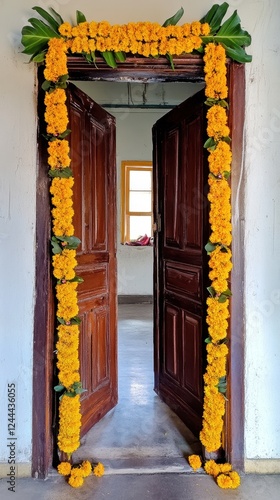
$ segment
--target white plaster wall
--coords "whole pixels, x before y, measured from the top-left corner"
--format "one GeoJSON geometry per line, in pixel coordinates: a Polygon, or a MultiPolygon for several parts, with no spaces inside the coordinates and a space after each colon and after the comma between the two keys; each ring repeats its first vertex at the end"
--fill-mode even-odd
{"type": "MultiPolygon", "coordinates": [[[[27,19],[25,9],[19,7],[16,2],[2,1],[0,21],[0,68],[0,107],[1,111],[0,158],[1,171],[0,194],[0,232],[1,248],[0,273],[1,277],[0,314],[1,343],[0,350],[0,462],[6,462],[9,455],[8,441],[7,384],[14,382],[16,386],[16,458],[18,463],[30,463],[31,453],[32,355],[34,291],[34,264],[35,246],[34,242],[35,220],[36,158],[36,113],[34,81],[34,66],[25,64],[26,58],[20,54],[20,30],[27,19]]],[[[29,474],[29,468],[24,471],[29,474]]]]}
{"type": "MultiPolygon", "coordinates": [[[[170,4],[169,0],[143,0],[139,3],[128,0],[97,2],[66,0],[44,1],[23,0],[19,3],[14,0],[1,0],[0,36],[1,88],[1,184],[0,225],[1,247],[1,295],[0,410],[0,463],[7,459],[6,437],[6,384],[12,380],[17,382],[18,461],[29,462],[31,454],[31,433],[32,343],[34,294],[34,257],[36,154],[36,114],[33,67],[24,63],[29,59],[19,53],[19,32],[32,14],[31,7],[35,4],[47,8],[50,4],[67,19],[73,19],[77,8],[85,13],[90,20],[107,19],[113,23],[142,20],[163,21],[181,7],[181,1],[170,4]]],[[[280,236],[279,215],[280,192],[279,165],[280,152],[279,51],[279,32],[280,4],[278,0],[229,0],[231,12],[237,7],[243,25],[252,35],[253,44],[247,51],[253,54],[253,61],[247,68],[246,145],[243,182],[245,186],[245,257],[246,273],[245,277],[246,317],[245,337],[246,355],[246,417],[245,440],[247,459],[280,459],[279,398],[280,358],[279,257],[280,236]]],[[[185,14],[182,21],[198,20],[213,4],[213,0],[198,0],[194,3],[184,2],[185,14]]]]}
{"type": "Polygon", "coordinates": [[[280,4],[278,0],[262,1],[243,2],[239,7],[246,28],[252,33],[252,47],[253,61],[247,68],[246,149],[244,179],[246,183],[245,211],[245,263],[246,269],[245,292],[246,316],[246,374],[245,378],[246,398],[246,459],[280,458],[280,394],[278,388],[278,382],[280,378],[280,270],[279,258],[280,238],[280,127],[280,47],[279,32],[280,4]]]}

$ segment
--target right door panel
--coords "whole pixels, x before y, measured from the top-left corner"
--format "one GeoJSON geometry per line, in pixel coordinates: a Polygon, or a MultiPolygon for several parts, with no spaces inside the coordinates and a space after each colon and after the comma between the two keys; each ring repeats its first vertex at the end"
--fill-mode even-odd
{"type": "Polygon", "coordinates": [[[205,293],[207,285],[207,256],[204,246],[207,242],[209,234],[207,191],[207,160],[203,144],[205,140],[204,91],[201,91],[161,118],[153,127],[154,163],[154,186],[156,186],[154,200],[154,217],[157,224],[155,235],[154,299],[155,303],[154,331],[155,349],[155,390],[160,396],[182,419],[197,436],[201,428],[203,404],[203,373],[204,369],[206,328],[205,319],[205,293]]]}

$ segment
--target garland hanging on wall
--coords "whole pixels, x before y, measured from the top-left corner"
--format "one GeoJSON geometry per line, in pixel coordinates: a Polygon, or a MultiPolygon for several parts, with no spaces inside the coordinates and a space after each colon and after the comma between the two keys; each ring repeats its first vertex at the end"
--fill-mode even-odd
{"type": "MultiPolygon", "coordinates": [[[[232,267],[230,246],[231,242],[231,213],[229,176],[231,164],[230,132],[227,121],[228,95],[226,68],[226,56],[240,63],[252,61],[243,48],[250,44],[250,35],[241,28],[239,16],[236,11],[222,24],[229,5],[225,2],[220,5],[215,4],[202,20],[180,26],[176,26],[184,12],[182,8],[162,25],[146,22],[111,25],[107,22],[88,22],[81,12],[77,10],[77,26],[72,26],[51,8],[51,14],[39,7],[33,8],[45,21],[35,18],[28,19],[31,26],[25,26],[22,30],[23,53],[31,55],[30,61],[44,63],[45,118],[48,146],[49,175],[51,179],[50,191],[52,198],[52,227],[53,275],[56,280],[58,334],[56,344],[58,377],[59,383],[54,389],[60,393],[58,448],[70,457],[80,444],[81,413],[80,408],[80,395],[83,391],[79,373],[79,325],[77,287],[82,280],[75,274],[76,260],[76,250],[81,241],[74,236],[73,215],[73,179],[67,136],[71,132],[68,128],[68,114],[66,104],[66,91],[68,79],[67,53],[82,54],[89,63],[96,63],[97,55],[102,56],[109,66],[116,68],[118,63],[124,61],[127,53],[150,57],[166,56],[173,69],[174,65],[173,56],[188,53],[202,53],[204,59],[206,104],[209,108],[207,114],[207,140],[204,146],[209,151],[209,192],[208,197],[210,204],[209,220],[211,233],[206,249],[209,255],[209,277],[211,281],[207,303],[207,322],[209,335],[207,339],[207,366],[204,378],[204,399],[203,422],[200,439],[206,450],[210,452],[220,449],[225,409],[226,377],[228,349],[227,338],[230,291],[228,287],[229,275],[232,267]]],[[[62,462],[58,467],[59,473],[66,476],[71,487],[79,487],[92,471],[97,477],[104,474],[103,464],[94,465],[86,461],[72,467],[69,462],[62,462]]],[[[230,464],[216,464],[212,459],[203,464],[205,471],[216,479],[218,485],[223,488],[236,488],[240,483],[239,474],[232,469],[230,464]]],[[[193,455],[189,457],[189,464],[196,470],[202,466],[200,457],[193,455]]]]}

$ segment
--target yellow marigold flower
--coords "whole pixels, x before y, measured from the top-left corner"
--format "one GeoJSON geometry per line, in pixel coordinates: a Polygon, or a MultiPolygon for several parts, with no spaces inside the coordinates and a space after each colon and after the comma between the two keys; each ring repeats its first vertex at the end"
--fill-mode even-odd
{"type": "Polygon", "coordinates": [[[48,146],[48,151],[49,155],[48,162],[52,169],[67,167],[69,166],[71,161],[69,155],[70,150],[68,141],[64,139],[65,140],[59,140],[49,141],[48,146]]]}
{"type": "Polygon", "coordinates": [[[58,446],[60,450],[68,454],[72,454],[80,445],[80,430],[81,424],[80,401],[80,396],[78,395],[72,398],[64,395],[60,401],[59,410],[59,423],[58,446]]]}
{"type": "Polygon", "coordinates": [[[223,464],[219,464],[220,472],[223,473],[227,473],[231,471],[232,471],[232,465],[229,463],[225,463],[223,464]]]}
{"type": "Polygon", "coordinates": [[[78,314],[77,293],[76,289],[77,287],[77,282],[67,282],[64,284],[60,284],[56,286],[56,294],[58,302],[57,311],[57,316],[64,319],[65,321],[69,321],[78,314]]]}
{"type": "Polygon", "coordinates": [[[57,466],[58,473],[64,476],[70,475],[71,471],[71,464],[68,462],[62,462],[57,466]]]}
{"type": "Polygon", "coordinates": [[[215,141],[219,141],[222,137],[229,137],[229,128],[227,125],[227,116],[225,108],[218,105],[214,105],[208,110],[207,115],[208,124],[207,129],[207,133],[209,137],[213,137],[215,141]]]}
{"type": "Polygon", "coordinates": [[[44,102],[46,106],[45,116],[45,120],[47,124],[47,133],[54,135],[58,135],[62,133],[67,129],[68,119],[68,115],[67,108],[65,104],[66,98],[66,94],[64,89],[56,89],[52,92],[46,92],[44,102]]]}
{"type": "Polygon", "coordinates": [[[98,477],[102,477],[104,475],[105,469],[103,464],[99,462],[93,469],[93,474],[98,477]]]}
{"type": "Polygon", "coordinates": [[[188,457],[188,461],[191,467],[195,470],[199,469],[202,465],[201,459],[199,455],[191,455],[188,457]]]}
{"type": "Polygon", "coordinates": [[[214,151],[211,151],[208,157],[209,167],[210,172],[215,176],[222,175],[225,171],[230,173],[231,168],[232,154],[231,149],[229,144],[224,141],[220,141],[214,151]]]}
{"type": "Polygon", "coordinates": [[[229,475],[232,481],[232,485],[231,488],[234,489],[240,486],[240,482],[241,482],[239,474],[235,471],[231,471],[230,473],[229,471],[229,475]]]}
{"type": "Polygon", "coordinates": [[[205,84],[206,82],[205,95],[208,97],[216,99],[226,99],[228,92],[226,76],[226,53],[224,48],[221,44],[208,43],[205,48],[204,58],[205,84]]]}
{"type": "Polygon", "coordinates": [[[92,38],[96,37],[98,29],[98,23],[96,22],[90,22],[89,25],[88,30],[89,28],[89,36],[92,38]]]}
{"type": "Polygon", "coordinates": [[[64,40],[60,38],[51,38],[48,43],[48,50],[46,54],[45,61],[44,77],[50,81],[55,82],[63,75],[67,75],[67,58],[66,54],[67,50],[67,46],[64,40]]]}
{"type": "Polygon", "coordinates": [[[209,34],[211,30],[209,24],[207,23],[202,23],[201,26],[201,35],[206,36],[209,34]]]}
{"type": "Polygon", "coordinates": [[[199,36],[201,33],[201,23],[199,21],[195,21],[191,23],[191,28],[190,26],[191,32],[194,36],[195,35],[199,36]]]}
{"type": "Polygon", "coordinates": [[[58,29],[60,34],[65,37],[66,37],[70,38],[72,35],[72,27],[69,22],[64,22],[66,23],[61,24],[58,29]]]}
{"type": "Polygon", "coordinates": [[[105,21],[102,21],[98,23],[97,32],[98,36],[101,36],[106,37],[110,35],[111,28],[111,24],[109,22],[105,21]]]}
{"type": "Polygon", "coordinates": [[[213,460],[209,460],[205,463],[204,468],[207,474],[212,476],[215,477],[219,474],[220,470],[220,468],[218,464],[213,460]]]}
{"type": "Polygon", "coordinates": [[[83,477],[78,476],[74,475],[71,474],[68,481],[69,485],[74,488],[78,488],[82,486],[84,482],[84,481],[83,477]]]}
{"type": "Polygon", "coordinates": [[[181,28],[182,32],[182,34],[185,38],[186,37],[190,36],[191,32],[191,25],[188,23],[184,23],[186,24],[183,24],[181,28]]]}
{"type": "Polygon", "coordinates": [[[51,185],[50,189],[50,193],[59,200],[63,200],[67,198],[72,198],[73,194],[72,188],[74,184],[74,181],[73,177],[65,178],[58,178],[58,177],[53,179],[51,185]]]}
{"type": "Polygon", "coordinates": [[[91,474],[92,470],[92,466],[90,462],[88,461],[83,461],[81,465],[81,469],[83,472],[83,477],[87,477],[91,474]]]}
{"type": "Polygon", "coordinates": [[[73,467],[71,471],[71,476],[76,477],[84,477],[84,473],[81,467],[79,466],[77,467],[73,467]]]}
{"type": "Polygon", "coordinates": [[[76,254],[76,250],[70,249],[65,249],[59,254],[54,255],[52,259],[53,263],[53,273],[56,278],[60,280],[64,279],[69,281],[75,277],[75,272],[74,270],[77,265],[76,254]]]}
{"type": "Polygon", "coordinates": [[[216,480],[219,487],[224,489],[228,489],[232,488],[232,480],[229,474],[224,474],[222,473],[217,476],[216,480]]]}

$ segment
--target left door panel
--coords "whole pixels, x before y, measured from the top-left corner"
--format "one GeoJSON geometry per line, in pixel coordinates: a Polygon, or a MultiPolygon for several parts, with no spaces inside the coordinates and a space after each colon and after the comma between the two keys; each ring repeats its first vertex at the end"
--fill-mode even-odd
{"type": "Polygon", "coordinates": [[[116,205],[115,126],[115,119],[101,107],[74,85],[70,84],[67,92],[68,98],[69,127],[71,131],[69,138],[71,162],[74,178],[74,218],[75,236],[80,238],[82,244],[78,247],[76,275],[85,280],[78,288],[79,315],[82,321],[80,327],[80,368],[82,385],[87,391],[81,395],[82,427],[81,434],[83,435],[117,403],[117,326],[116,261],[116,228],[115,209],[116,205]]]}

